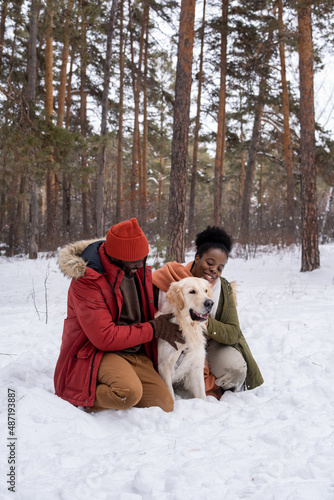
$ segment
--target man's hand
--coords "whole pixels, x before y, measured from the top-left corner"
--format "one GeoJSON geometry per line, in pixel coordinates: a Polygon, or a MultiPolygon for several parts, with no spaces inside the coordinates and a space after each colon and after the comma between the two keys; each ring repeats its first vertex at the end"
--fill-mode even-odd
{"type": "Polygon", "coordinates": [[[166,341],[173,347],[177,349],[176,341],[181,344],[185,343],[184,339],[178,325],[169,321],[174,316],[171,312],[170,314],[161,315],[154,319],[149,322],[153,325],[154,333],[154,337],[162,339],[166,341]]]}

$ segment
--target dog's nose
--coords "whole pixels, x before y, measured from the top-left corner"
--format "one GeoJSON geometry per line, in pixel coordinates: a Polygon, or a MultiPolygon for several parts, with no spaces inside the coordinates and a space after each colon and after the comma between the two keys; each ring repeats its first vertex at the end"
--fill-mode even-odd
{"type": "Polygon", "coordinates": [[[209,312],[212,308],[214,303],[214,301],[210,299],[206,299],[204,303],[204,305],[209,312]]]}

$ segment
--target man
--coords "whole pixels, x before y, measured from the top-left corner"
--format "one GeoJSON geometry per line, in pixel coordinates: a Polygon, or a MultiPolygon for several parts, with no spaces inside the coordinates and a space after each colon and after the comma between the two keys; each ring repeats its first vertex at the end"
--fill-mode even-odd
{"type": "Polygon", "coordinates": [[[169,321],[170,317],[165,315],[153,319],[155,311],[153,297],[152,276],[150,267],[144,266],[149,250],[148,242],[136,219],[131,219],[111,226],[105,241],[83,241],[68,245],[60,251],[58,263],[63,273],[72,279],[68,293],[67,316],[65,320],[60,355],[56,366],[54,378],[56,395],[77,406],[84,406],[87,411],[97,411],[105,409],[127,409],[134,406],[143,407],[158,406],[167,412],[173,410],[173,401],[167,388],[154,367],[157,363],[156,342],[154,338],[162,338],[174,346],[176,341],[183,343],[182,335],[177,326],[169,321]]]}

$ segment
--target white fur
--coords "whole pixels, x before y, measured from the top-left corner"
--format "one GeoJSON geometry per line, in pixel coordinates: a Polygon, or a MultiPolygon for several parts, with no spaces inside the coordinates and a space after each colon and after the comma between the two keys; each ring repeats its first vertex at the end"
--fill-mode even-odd
{"type": "Polygon", "coordinates": [[[182,382],[185,389],[187,389],[194,397],[206,400],[204,377],[205,351],[206,340],[204,335],[206,328],[206,322],[193,321],[189,312],[192,309],[199,314],[204,314],[207,310],[204,302],[212,297],[211,288],[207,281],[201,278],[190,277],[172,283],[166,295],[166,301],[156,315],[163,314],[173,313],[174,317],[172,321],[179,324],[186,344],[177,344],[178,349],[174,349],[169,343],[161,339],[158,339],[158,366],[160,375],[166,384],[173,398],[175,398],[173,383],[182,382]],[[179,360],[182,361],[177,365],[179,360]],[[185,351],[184,355],[181,354],[185,351]]]}

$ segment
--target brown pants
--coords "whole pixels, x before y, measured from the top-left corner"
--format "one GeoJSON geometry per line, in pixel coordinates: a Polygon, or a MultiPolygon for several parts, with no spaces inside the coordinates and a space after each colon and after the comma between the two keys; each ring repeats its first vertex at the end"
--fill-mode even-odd
{"type": "Polygon", "coordinates": [[[88,409],[88,411],[97,411],[105,409],[128,409],[134,406],[139,407],[145,407],[158,406],[167,412],[172,411],[174,406],[173,400],[164,382],[154,368],[152,361],[144,353],[136,354],[116,354],[112,352],[108,352],[103,355],[98,372],[97,386],[94,406],[88,409]]]}

